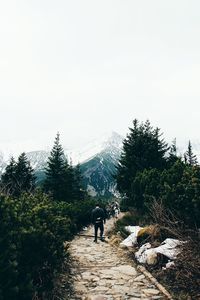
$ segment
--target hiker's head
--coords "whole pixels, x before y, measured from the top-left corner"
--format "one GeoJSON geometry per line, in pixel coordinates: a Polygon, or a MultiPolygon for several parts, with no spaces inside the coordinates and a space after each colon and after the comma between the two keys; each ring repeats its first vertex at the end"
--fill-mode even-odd
{"type": "Polygon", "coordinates": [[[100,203],[96,203],[96,207],[100,207],[100,203]]]}

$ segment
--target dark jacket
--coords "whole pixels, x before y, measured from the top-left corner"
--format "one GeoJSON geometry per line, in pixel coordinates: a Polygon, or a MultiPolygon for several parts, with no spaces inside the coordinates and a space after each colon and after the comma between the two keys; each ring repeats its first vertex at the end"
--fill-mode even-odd
{"type": "Polygon", "coordinates": [[[103,221],[105,222],[106,217],[103,209],[99,207],[96,207],[96,208],[92,210],[91,220],[93,224],[103,222],[103,221]]]}

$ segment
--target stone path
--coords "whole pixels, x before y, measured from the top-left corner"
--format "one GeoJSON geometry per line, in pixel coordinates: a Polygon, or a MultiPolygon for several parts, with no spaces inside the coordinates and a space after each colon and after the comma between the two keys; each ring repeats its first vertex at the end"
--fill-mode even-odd
{"type": "MultiPolygon", "coordinates": [[[[126,300],[124,299],[136,300],[140,299],[147,300],[166,299],[164,295],[141,273],[136,268],[133,261],[126,256],[125,251],[113,246],[108,242],[102,242],[94,243],[92,237],[77,236],[70,244],[70,251],[72,259],[72,270],[73,280],[74,296],[69,299],[94,300],[126,300]]],[[[107,222],[104,229],[110,229],[113,224],[113,219],[107,222]]],[[[89,228],[84,234],[89,235],[93,235],[93,228],[89,228]]]]}

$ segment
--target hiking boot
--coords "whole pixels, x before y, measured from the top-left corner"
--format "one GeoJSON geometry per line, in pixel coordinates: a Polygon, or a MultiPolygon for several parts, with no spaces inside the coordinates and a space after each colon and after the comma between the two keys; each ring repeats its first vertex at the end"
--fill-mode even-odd
{"type": "Polygon", "coordinates": [[[97,240],[95,238],[93,242],[97,243],[97,240]]]}

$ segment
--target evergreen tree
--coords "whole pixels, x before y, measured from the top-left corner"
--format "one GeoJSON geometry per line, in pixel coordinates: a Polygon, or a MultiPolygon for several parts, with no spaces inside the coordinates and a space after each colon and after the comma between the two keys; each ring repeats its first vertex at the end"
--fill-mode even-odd
{"type": "Polygon", "coordinates": [[[172,144],[169,151],[169,156],[176,157],[177,157],[177,150],[176,141],[176,137],[172,142],[172,144]]]}
{"type": "Polygon", "coordinates": [[[11,194],[11,196],[14,192],[16,187],[16,173],[15,175],[16,169],[16,163],[13,157],[11,157],[10,163],[6,166],[5,173],[2,175],[1,180],[1,184],[3,188],[3,189],[7,194],[11,194]]]}
{"type": "Polygon", "coordinates": [[[16,194],[17,196],[21,194],[23,192],[31,192],[34,190],[35,186],[35,177],[33,168],[31,166],[30,161],[28,161],[28,160],[25,153],[23,152],[19,157],[17,162],[15,170],[16,188],[16,194]]]}
{"type": "Polygon", "coordinates": [[[35,180],[34,171],[31,166],[30,163],[27,158],[25,153],[22,153],[19,157],[17,163],[15,161],[12,157],[10,162],[6,168],[5,172],[2,176],[2,185],[6,192],[16,197],[20,195],[23,192],[31,192],[34,190],[35,186],[35,180]]]}
{"type": "Polygon", "coordinates": [[[138,120],[136,118],[133,122],[133,128],[129,128],[130,132],[127,136],[123,143],[123,149],[119,163],[117,167],[117,175],[116,177],[118,190],[123,194],[130,198],[131,198],[132,183],[137,173],[146,169],[156,168],[157,169],[161,169],[165,168],[166,164],[166,160],[165,155],[168,149],[167,145],[163,139],[161,139],[160,128],[153,129],[148,120],[144,123],[139,124],[138,120]]]}
{"type": "Polygon", "coordinates": [[[171,144],[169,151],[169,155],[167,159],[168,167],[171,167],[176,161],[181,160],[181,156],[180,158],[177,154],[176,137],[172,142],[172,146],[171,144]]]}
{"type": "Polygon", "coordinates": [[[47,167],[45,171],[46,175],[46,178],[44,183],[45,191],[51,193],[54,200],[61,200],[65,201],[69,200],[70,194],[69,172],[69,165],[66,157],[65,157],[63,149],[60,143],[60,137],[59,133],[57,133],[54,144],[53,148],[50,154],[50,157],[48,158],[47,167]]]}
{"type": "Polygon", "coordinates": [[[189,140],[188,147],[188,148],[185,154],[184,153],[184,157],[185,163],[191,165],[189,166],[194,166],[198,164],[197,158],[196,155],[193,154],[191,142],[189,140]]]}
{"type": "Polygon", "coordinates": [[[85,194],[82,183],[83,181],[82,174],[80,168],[80,164],[78,164],[74,169],[74,186],[73,191],[74,189],[74,199],[76,200],[80,200],[84,199],[85,194]]]}
{"type": "Polygon", "coordinates": [[[68,167],[66,171],[67,171],[66,174],[66,185],[67,191],[66,189],[67,195],[66,193],[67,200],[68,198],[71,202],[72,201],[76,198],[73,197],[75,196],[74,193],[74,187],[75,189],[74,185],[75,181],[74,176],[74,169],[72,165],[72,161],[70,161],[70,165],[68,167]]]}

